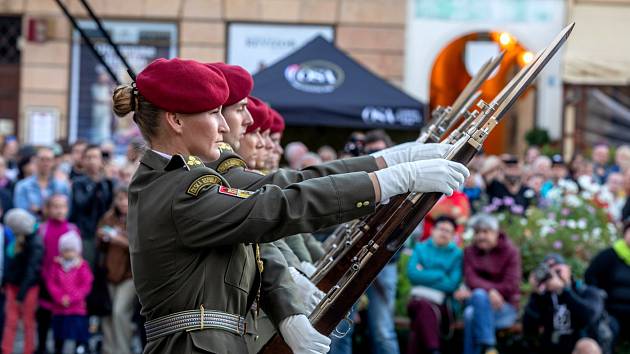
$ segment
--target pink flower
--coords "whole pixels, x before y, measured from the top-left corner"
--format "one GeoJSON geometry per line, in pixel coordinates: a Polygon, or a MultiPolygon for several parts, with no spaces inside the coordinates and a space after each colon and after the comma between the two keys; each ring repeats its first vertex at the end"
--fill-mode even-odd
{"type": "Polygon", "coordinates": [[[564,216],[568,216],[570,213],[570,209],[566,208],[564,208],[561,210],[561,214],[564,216]]]}
{"type": "Polygon", "coordinates": [[[503,204],[506,206],[510,206],[514,205],[515,200],[511,197],[509,196],[507,196],[503,198],[503,204]]]}
{"type": "Polygon", "coordinates": [[[521,214],[525,211],[524,210],[523,206],[516,204],[514,205],[512,205],[510,209],[512,213],[517,214],[521,214]]]}
{"type": "Polygon", "coordinates": [[[553,243],[553,248],[557,250],[560,250],[561,249],[563,245],[562,241],[558,240],[553,243]]]}

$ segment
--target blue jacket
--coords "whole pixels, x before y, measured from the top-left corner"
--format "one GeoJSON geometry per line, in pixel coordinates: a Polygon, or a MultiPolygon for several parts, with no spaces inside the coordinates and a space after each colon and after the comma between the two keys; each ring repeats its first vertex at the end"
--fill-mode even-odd
{"type": "Polygon", "coordinates": [[[462,268],[463,252],[456,244],[452,242],[443,247],[437,247],[430,238],[425,241],[416,245],[407,267],[407,273],[411,283],[414,285],[421,285],[445,292],[449,294],[454,292],[459,286],[462,280],[462,268]],[[416,269],[418,264],[422,265],[422,270],[416,269]]]}
{"type": "Polygon", "coordinates": [[[37,177],[34,175],[18,182],[17,183],[14,192],[14,207],[24,209],[32,213],[32,206],[36,206],[39,210],[43,209],[45,199],[54,194],[65,194],[70,200],[70,188],[68,184],[51,178],[46,189],[43,193],[37,181],[37,177]]]}

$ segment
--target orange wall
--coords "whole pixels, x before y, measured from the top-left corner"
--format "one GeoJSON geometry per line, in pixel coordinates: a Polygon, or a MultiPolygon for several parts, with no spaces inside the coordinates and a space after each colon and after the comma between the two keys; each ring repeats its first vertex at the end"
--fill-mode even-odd
{"type": "MultiPolygon", "coordinates": [[[[431,75],[430,96],[430,109],[432,110],[438,106],[447,106],[452,104],[471,78],[465,66],[464,60],[466,41],[479,39],[480,35],[475,33],[457,39],[444,48],[435,60],[431,75]]],[[[517,56],[524,50],[519,44],[507,52],[495,76],[486,81],[481,87],[483,100],[489,102],[496,96],[512,76],[517,62],[517,56]]],[[[485,142],[484,149],[489,154],[499,154],[506,151],[506,134],[503,125],[499,125],[485,142]]]]}

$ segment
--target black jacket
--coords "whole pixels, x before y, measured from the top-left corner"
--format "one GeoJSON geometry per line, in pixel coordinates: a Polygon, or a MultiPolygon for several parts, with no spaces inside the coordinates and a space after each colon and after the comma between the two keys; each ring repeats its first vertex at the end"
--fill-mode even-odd
{"type": "Polygon", "coordinates": [[[87,176],[80,176],[73,180],[72,189],[72,203],[70,221],[76,224],[80,231],[83,239],[92,239],[95,237],[97,224],[103,215],[110,209],[113,198],[113,183],[110,179],[104,178],[97,182],[94,181],[87,176]]]}
{"type": "Polygon", "coordinates": [[[585,283],[595,286],[607,292],[606,307],[607,311],[615,317],[630,319],[630,266],[620,259],[612,248],[608,248],[599,253],[592,261],[585,273],[585,283]]]}
{"type": "Polygon", "coordinates": [[[595,287],[584,285],[578,286],[574,283],[571,287],[564,290],[561,294],[557,295],[555,305],[552,294],[547,292],[541,295],[536,293],[531,295],[523,316],[523,327],[525,334],[538,337],[541,327],[543,332],[540,336],[541,350],[547,353],[562,354],[570,354],[579,339],[589,335],[589,331],[597,323],[604,313],[604,296],[602,291],[595,287]]]}
{"type": "Polygon", "coordinates": [[[7,267],[4,273],[4,284],[16,285],[19,288],[17,296],[18,301],[24,300],[27,292],[30,288],[38,284],[40,277],[40,270],[43,257],[43,242],[36,232],[27,236],[20,240],[20,236],[16,238],[16,248],[20,250],[14,254],[12,258],[7,256],[7,267]],[[19,242],[22,245],[17,245],[19,242]]]}

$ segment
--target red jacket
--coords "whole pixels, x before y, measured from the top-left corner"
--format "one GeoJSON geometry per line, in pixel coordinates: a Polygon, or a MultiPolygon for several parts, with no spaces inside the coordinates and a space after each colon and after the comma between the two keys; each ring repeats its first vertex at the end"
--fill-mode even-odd
{"type": "Polygon", "coordinates": [[[495,289],[500,293],[507,302],[518,308],[520,297],[520,285],[522,277],[521,270],[521,260],[519,251],[503,233],[500,233],[497,246],[488,252],[483,251],[472,244],[464,249],[464,279],[465,283],[471,290],[481,288],[486,290],[495,289]]]}
{"type": "Polygon", "coordinates": [[[55,315],[87,315],[86,302],[85,300],[92,287],[93,275],[86,260],[81,260],[81,263],[65,272],[59,261],[54,262],[51,270],[47,275],[46,279],[46,284],[53,301],[52,313],[55,315]],[[64,296],[68,296],[69,300],[69,307],[63,306],[62,300],[64,296]]]}

